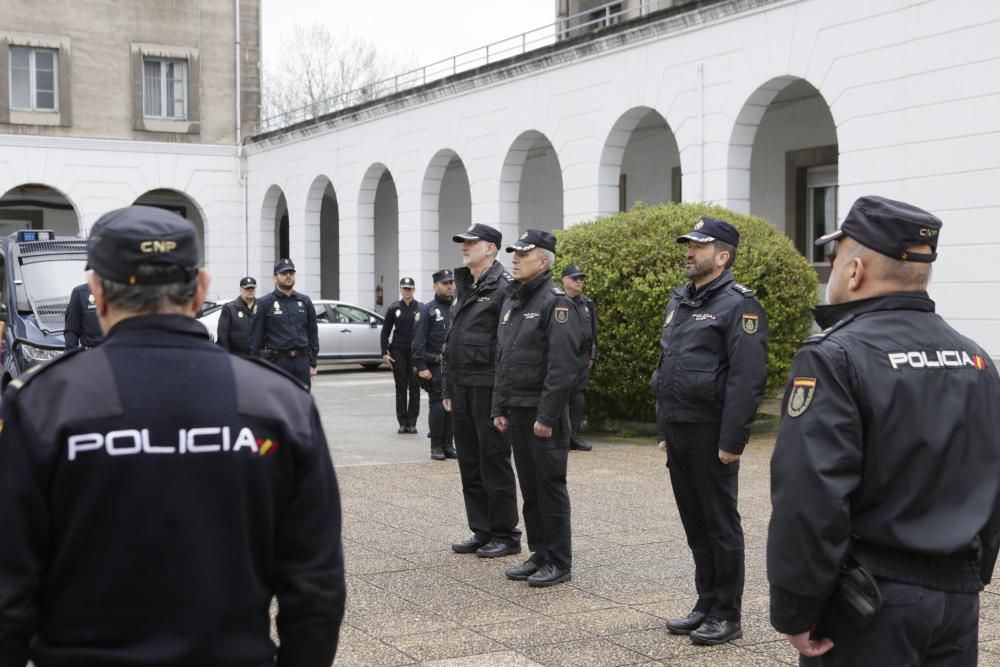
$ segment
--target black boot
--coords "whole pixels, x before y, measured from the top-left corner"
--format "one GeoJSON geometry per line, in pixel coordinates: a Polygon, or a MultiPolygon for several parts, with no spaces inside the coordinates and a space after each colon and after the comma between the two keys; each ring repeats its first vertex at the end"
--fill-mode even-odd
{"type": "Polygon", "coordinates": [[[434,460],[445,460],[446,457],[442,446],[440,443],[432,442],[431,449],[431,458],[434,460]]]}
{"type": "Polygon", "coordinates": [[[453,439],[447,438],[443,444],[443,450],[446,458],[451,459],[457,459],[457,453],[453,443],[453,439]]]}

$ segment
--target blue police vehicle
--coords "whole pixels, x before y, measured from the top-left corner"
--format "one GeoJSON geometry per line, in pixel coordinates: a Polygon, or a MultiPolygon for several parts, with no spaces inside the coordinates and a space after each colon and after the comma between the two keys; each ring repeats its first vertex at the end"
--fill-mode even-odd
{"type": "Polygon", "coordinates": [[[20,230],[0,240],[0,328],[2,332],[2,387],[34,365],[54,358],[63,352],[65,314],[73,288],[83,282],[86,262],[86,240],[75,237],[58,237],[50,230],[20,230]]]}

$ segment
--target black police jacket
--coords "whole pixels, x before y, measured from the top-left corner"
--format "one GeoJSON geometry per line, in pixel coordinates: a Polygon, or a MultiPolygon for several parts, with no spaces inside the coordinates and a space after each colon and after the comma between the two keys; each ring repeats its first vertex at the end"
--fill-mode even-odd
{"type": "Polygon", "coordinates": [[[512,279],[501,263],[495,261],[491,267],[482,273],[478,283],[473,283],[471,271],[465,267],[455,269],[456,296],[451,311],[451,322],[444,350],[444,382],[443,397],[449,397],[449,385],[492,387],[494,380],[497,328],[507,288],[512,279]]]}
{"type": "Polygon", "coordinates": [[[253,319],[250,341],[251,355],[258,355],[262,349],[281,351],[298,350],[307,350],[310,366],[316,367],[319,348],[318,331],[315,308],[309,297],[294,290],[287,296],[276,288],[274,291],[260,298],[257,303],[257,313],[253,319]]]}
{"type": "Polygon", "coordinates": [[[82,284],[75,287],[72,291],[65,316],[64,336],[66,349],[72,349],[80,346],[87,347],[96,347],[103,339],[103,334],[96,310],[96,306],[87,284],[82,284]]]}
{"type": "Polygon", "coordinates": [[[598,338],[597,333],[597,319],[596,306],[593,300],[582,294],[580,294],[572,300],[578,305],[580,314],[584,321],[582,322],[590,347],[589,358],[591,362],[596,360],[597,343],[598,338]]]}
{"type": "Polygon", "coordinates": [[[257,310],[257,304],[256,299],[251,309],[240,296],[222,306],[217,328],[217,342],[225,349],[234,353],[246,355],[250,354],[250,339],[253,318],[257,310]]]}
{"type": "Polygon", "coordinates": [[[408,305],[402,300],[394,301],[387,309],[380,335],[382,354],[384,355],[389,353],[391,333],[391,345],[407,346],[411,345],[416,316],[420,311],[422,304],[413,298],[408,305]]]}
{"type": "Polygon", "coordinates": [[[444,301],[436,296],[433,300],[421,306],[420,312],[415,316],[416,322],[411,348],[413,363],[418,371],[428,370],[428,363],[439,366],[441,362],[441,352],[447,336],[450,322],[451,301],[444,301]]]}
{"type": "Polygon", "coordinates": [[[0,547],[0,665],[24,664],[30,656],[38,665],[258,666],[278,665],[330,665],[335,652],[345,599],[339,492],[316,404],[292,377],[257,362],[229,354],[210,341],[202,324],[181,315],[146,315],[116,323],[103,344],[92,351],[68,353],[27,378],[12,381],[3,397],[0,442],[0,493],[4,535],[0,547]],[[278,651],[269,637],[269,604],[275,594],[281,607],[278,651]]]}
{"type": "Polygon", "coordinates": [[[551,272],[547,271],[524,284],[513,282],[507,290],[507,298],[498,328],[496,370],[491,416],[507,416],[510,407],[537,407],[537,421],[547,426],[554,426],[559,420],[582,371],[586,368],[590,347],[577,305],[560,289],[552,286],[551,272]]]}
{"type": "Polygon", "coordinates": [[[771,464],[772,513],[767,548],[768,577],[771,585],[771,622],[777,630],[791,634],[802,632],[818,619],[833,590],[837,575],[849,552],[880,577],[942,590],[975,592],[990,580],[1000,541],[1000,376],[984,349],[943,322],[925,292],[899,293],[817,309],[821,327],[839,319],[832,327],[807,339],[795,357],[784,397],[784,413],[771,464]]]}
{"type": "Polygon", "coordinates": [[[696,292],[691,283],[674,290],[666,308],[660,341],[661,355],[651,383],[657,400],[657,436],[660,441],[666,440],[666,424],[671,422],[692,423],[721,423],[719,449],[734,454],[742,454],[766,384],[768,330],[764,311],[751,290],[735,282],[727,269],[720,277],[696,292]]]}

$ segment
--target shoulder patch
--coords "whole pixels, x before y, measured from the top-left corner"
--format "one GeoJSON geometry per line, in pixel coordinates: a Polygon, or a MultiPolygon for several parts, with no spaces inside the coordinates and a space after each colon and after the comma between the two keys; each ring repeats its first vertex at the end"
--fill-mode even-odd
{"type": "Polygon", "coordinates": [[[749,298],[754,296],[754,291],[746,286],[739,283],[734,282],[731,286],[733,290],[745,297],[749,298]]]}
{"type": "Polygon", "coordinates": [[[792,392],[790,393],[786,409],[787,414],[791,417],[797,417],[803,414],[807,410],[811,403],[817,388],[817,379],[810,377],[794,377],[792,381],[792,392]]]}
{"type": "Polygon", "coordinates": [[[83,348],[79,347],[65,351],[57,357],[46,362],[33,366],[20,376],[9,381],[8,387],[18,390],[40,375],[45,371],[84,351],[83,348]]]}
{"type": "Polygon", "coordinates": [[[555,321],[559,323],[564,323],[568,321],[569,308],[564,306],[557,306],[554,310],[555,321]]]}

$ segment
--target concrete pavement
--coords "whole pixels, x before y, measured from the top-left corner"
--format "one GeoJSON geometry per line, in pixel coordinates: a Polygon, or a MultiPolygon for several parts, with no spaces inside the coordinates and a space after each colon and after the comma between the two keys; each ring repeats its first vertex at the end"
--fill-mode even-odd
{"type": "MultiPolygon", "coordinates": [[[[337,467],[344,507],[344,540],[348,579],[348,607],[336,665],[530,666],[703,665],[795,665],[797,656],[784,639],[769,628],[764,553],[769,512],[768,467],[773,438],[752,439],[742,462],[740,504],[747,545],[747,572],[742,639],[722,647],[698,647],[664,630],[665,619],[688,613],[694,601],[693,566],[666,477],[663,456],[649,439],[628,440],[592,437],[594,452],[571,452],[569,470],[574,546],[573,581],[546,590],[506,580],[502,569],[525,558],[527,554],[492,560],[451,553],[449,543],[468,536],[456,463],[430,461],[424,403],[418,435],[396,435],[391,374],[348,370],[322,373],[314,390],[337,467]]],[[[993,586],[982,596],[980,665],[1000,665],[1000,587],[993,586]]]]}

